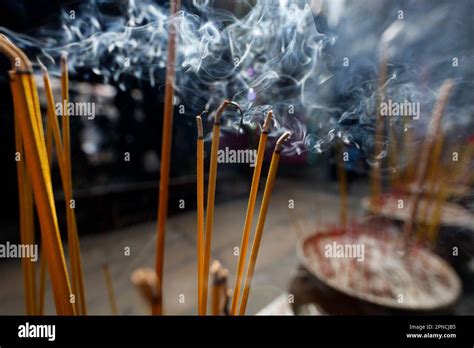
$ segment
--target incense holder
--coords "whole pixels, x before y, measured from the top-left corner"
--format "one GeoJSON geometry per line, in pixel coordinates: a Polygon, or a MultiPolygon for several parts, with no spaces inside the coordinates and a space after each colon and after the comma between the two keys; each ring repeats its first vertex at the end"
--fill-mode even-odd
{"type": "MultiPolygon", "coordinates": [[[[328,314],[353,315],[418,314],[446,314],[451,312],[461,293],[461,281],[452,268],[441,258],[426,248],[416,245],[405,251],[399,249],[399,241],[396,227],[372,222],[370,225],[354,224],[348,228],[328,227],[320,230],[300,242],[297,249],[300,262],[308,274],[306,278],[307,288],[304,302],[316,303],[320,312],[328,314]]],[[[294,304],[294,311],[298,314],[298,308],[304,304],[300,302],[294,304]]]]}

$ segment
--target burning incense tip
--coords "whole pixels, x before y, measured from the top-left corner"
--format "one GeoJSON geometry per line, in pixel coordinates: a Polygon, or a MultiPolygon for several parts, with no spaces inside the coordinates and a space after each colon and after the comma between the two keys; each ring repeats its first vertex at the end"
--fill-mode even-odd
{"type": "Polygon", "coordinates": [[[273,111],[271,110],[267,113],[263,127],[263,132],[268,132],[273,115],[273,111]]]}
{"type": "Polygon", "coordinates": [[[216,114],[214,124],[219,125],[220,123],[221,117],[225,109],[229,106],[233,106],[238,110],[241,115],[241,126],[243,123],[243,111],[239,104],[235,103],[237,102],[226,100],[225,99],[219,107],[216,114]]]}
{"type": "Polygon", "coordinates": [[[290,137],[292,133],[288,131],[281,136],[280,137],[277,141],[275,148],[275,152],[280,152],[282,148],[283,143],[290,137]]]}
{"type": "Polygon", "coordinates": [[[201,139],[203,138],[203,129],[202,120],[201,116],[196,116],[197,128],[198,134],[198,138],[201,139]]]}

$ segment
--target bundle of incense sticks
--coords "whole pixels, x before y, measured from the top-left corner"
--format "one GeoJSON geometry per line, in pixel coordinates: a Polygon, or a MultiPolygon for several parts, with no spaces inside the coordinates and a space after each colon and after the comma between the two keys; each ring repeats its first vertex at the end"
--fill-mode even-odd
{"type": "Polygon", "coordinates": [[[247,253],[248,245],[255,207],[263,160],[268,137],[268,132],[273,115],[271,109],[267,114],[260,137],[255,165],[249,197],[246,215],[239,256],[233,294],[230,313],[235,316],[237,310],[238,300],[241,289],[241,285],[247,253]]]}
{"type": "MultiPolygon", "coordinates": [[[[204,172],[203,165],[204,151],[203,146],[202,115],[196,117],[198,130],[197,145],[197,204],[198,208],[197,221],[198,273],[198,315],[205,315],[207,310],[208,279],[214,210],[214,201],[217,171],[217,152],[219,147],[220,129],[220,123],[221,117],[226,107],[233,105],[242,112],[238,104],[225,100],[218,109],[214,120],[211,149],[206,217],[204,222],[204,172]],[[205,223],[205,232],[202,231],[205,223]],[[202,241],[204,238],[204,246],[202,241]]],[[[236,315],[242,283],[249,237],[255,206],[264,154],[268,136],[268,131],[273,114],[270,110],[266,116],[259,142],[256,162],[252,181],[243,233],[231,306],[229,314],[236,315]]],[[[291,133],[287,132],[277,141],[271,162],[256,231],[252,248],[241,307],[238,314],[244,314],[250,288],[250,284],[253,274],[261,238],[278,165],[283,142],[289,137],[291,133]]],[[[213,314],[222,312],[220,301],[217,306],[214,291],[218,291],[213,286],[213,314]]],[[[215,263],[210,272],[218,272],[214,269],[219,265],[215,263]]],[[[228,290],[219,292],[225,292],[228,299],[231,292],[228,290]]]]}
{"type": "Polygon", "coordinates": [[[275,146],[271,161],[266,183],[261,205],[254,238],[251,251],[242,297],[239,309],[239,315],[244,315],[246,310],[252,280],[255,269],[258,254],[269,204],[275,180],[283,143],[290,137],[291,133],[286,131],[278,140],[275,146]]]}
{"type": "MultiPolygon", "coordinates": [[[[67,107],[69,99],[69,82],[67,64],[67,57],[64,53],[61,58],[61,93],[63,109],[62,112],[62,132],[60,131],[56,113],[54,98],[49,75],[45,66],[39,62],[42,69],[44,86],[46,94],[47,106],[47,125],[46,140],[48,155],[48,162],[51,164],[53,141],[56,149],[61,179],[65,197],[65,205],[67,228],[68,239],[70,255],[72,286],[72,292],[77,298],[77,303],[76,310],[78,314],[87,314],[85,293],[80,249],[75,212],[72,203],[73,196],[72,189],[72,174],[70,154],[70,132],[68,112],[67,107]]],[[[41,282],[43,285],[45,273],[42,271],[41,282]]],[[[44,296],[44,291],[41,291],[40,297],[44,296]]]]}
{"type": "MultiPolygon", "coordinates": [[[[21,170],[28,172],[31,180],[34,200],[37,208],[41,232],[41,237],[51,280],[54,299],[57,313],[61,315],[72,315],[76,313],[74,306],[70,301],[71,291],[65,259],[60,237],[55,207],[45,139],[42,123],[36,86],[31,63],[24,53],[11,43],[5,36],[0,35],[0,51],[8,57],[12,64],[12,71],[10,71],[11,86],[14,104],[16,128],[17,149],[25,153],[20,162],[26,161],[26,165],[20,164],[21,170]]],[[[19,214],[22,220],[19,225],[29,226],[28,210],[27,205],[29,201],[27,195],[20,189],[20,204],[20,208],[24,212],[19,214]]],[[[29,311],[38,311],[35,301],[30,298],[30,306],[29,311]]],[[[23,184],[27,181],[19,169],[19,183],[23,184]]]]}

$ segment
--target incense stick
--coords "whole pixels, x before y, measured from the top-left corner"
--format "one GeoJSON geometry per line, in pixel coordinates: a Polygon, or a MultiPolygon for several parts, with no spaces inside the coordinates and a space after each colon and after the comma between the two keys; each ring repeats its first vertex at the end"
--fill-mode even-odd
{"type": "Polygon", "coordinates": [[[204,251],[204,152],[203,129],[201,116],[197,116],[196,118],[198,134],[197,137],[197,246],[198,268],[198,314],[203,316],[202,301],[203,273],[204,251]]]}
{"type": "Polygon", "coordinates": [[[237,311],[238,301],[240,295],[242,279],[244,270],[247,253],[248,245],[255,207],[263,160],[268,137],[268,132],[273,114],[271,110],[267,114],[260,137],[255,165],[248,202],[246,215],[240,249],[234,288],[230,312],[231,315],[235,315],[237,311]]]}
{"type": "Polygon", "coordinates": [[[111,306],[111,311],[113,315],[117,315],[118,311],[115,294],[113,286],[112,278],[110,272],[109,265],[105,263],[102,267],[103,272],[107,289],[109,301],[111,306]]]}
{"type": "Polygon", "coordinates": [[[291,134],[290,132],[286,132],[278,139],[273,153],[269,171],[266,183],[261,205],[259,214],[254,238],[251,251],[242,297],[238,315],[244,315],[246,308],[252,280],[256,264],[259,249],[264,226],[275,179],[283,143],[288,139],[291,134]]]}
{"type": "Polygon", "coordinates": [[[31,173],[33,191],[41,229],[42,238],[48,260],[48,265],[57,313],[63,315],[74,315],[74,308],[69,301],[70,289],[68,276],[62,247],[59,235],[56,212],[54,204],[51,181],[42,127],[38,127],[41,124],[39,106],[35,97],[31,95],[35,83],[32,74],[31,63],[24,54],[1,34],[0,39],[0,51],[7,55],[11,62],[14,70],[10,72],[11,86],[14,101],[20,128],[24,140],[27,170],[31,173]]]}
{"type": "Polygon", "coordinates": [[[74,209],[70,206],[73,197],[72,188],[72,174],[70,144],[70,126],[68,110],[67,106],[69,101],[69,83],[68,72],[67,57],[64,53],[61,57],[61,93],[63,106],[62,115],[62,129],[63,163],[66,173],[63,180],[63,184],[66,201],[66,217],[67,223],[68,241],[71,260],[71,267],[72,289],[77,299],[77,310],[79,314],[87,315],[83,276],[78,234],[74,209]]]}
{"type": "Polygon", "coordinates": [[[209,167],[208,192],[205,227],[205,247],[204,251],[203,274],[202,308],[204,316],[206,314],[207,310],[208,285],[209,277],[209,269],[212,234],[214,215],[214,204],[217,173],[217,157],[219,148],[220,136],[220,127],[221,117],[225,109],[231,105],[235,107],[242,113],[240,106],[234,102],[226,100],[220,105],[217,111],[214,120],[212,135],[211,154],[209,167]]]}
{"type": "MultiPolygon", "coordinates": [[[[21,243],[26,245],[34,243],[33,216],[33,204],[31,181],[26,171],[24,161],[24,154],[23,141],[18,119],[16,116],[14,120],[15,128],[15,140],[16,152],[20,154],[21,158],[17,163],[17,172],[19,196],[20,233],[20,239],[21,243]]],[[[27,315],[32,315],[36,314],[35,295],[35,269],[34,264],[28,258],[22,258],[22,263],[25,297],[25,306],[27,315]]],[[[17,104],[15,107],[15,115],[18,115],[17,104]]]]}
{"type": "Polygon", "coordinates": [[[453,88],[453,84],[452,80],[446,80],[442,85],[439,92],[436,104],[433,110],[433,114],[429,126],[427,135],[420,155],[421,157],[419,163],[415,192],[411,207],[410,213],[403,227],[402,236],[404,242],[405,248],[408,246],[412,232],[414,222],[418,215],[419,203],[423,186],[427,173],[429,157],[434,145],[440,126],[442,117],[450,94],[453,88]]]}
{"type": "MultiPolygon", "coordinates": [[[[176,50],[176,41],[177,27],[170,22],[169,26],[167,50],[167,61],[165,83],[165,102],[163,116],[162,143],[161,147],[159,192],[158,213],[156,252],[156,260],[155,264],[156,274],[159,280],[156,285],[161,287],[156,291],[162,294],[163,273],[165,236],[168,207],[170,164],[172,137],[173,113],[173,101],[174,91],[173,87],[175,78],[176,50]]],[[[171,0],[170,17],[168,18],[173,18],[176,14],[180,7],[180,0],[171,0]]],[[[153,312],[153,315],[161,315],[162,305],[153,307],[161,312],[153,312]]]]}

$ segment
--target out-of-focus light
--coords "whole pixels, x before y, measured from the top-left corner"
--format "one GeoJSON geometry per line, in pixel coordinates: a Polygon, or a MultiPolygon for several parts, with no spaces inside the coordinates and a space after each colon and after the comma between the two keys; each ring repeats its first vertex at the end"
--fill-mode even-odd
{"type": "Polygon", "coordinates": [[[255,101],[256,99],[256,94],[253,88],[249,88],[249,90],[247,94],[247,99],[250,101],[255,101]]]}

